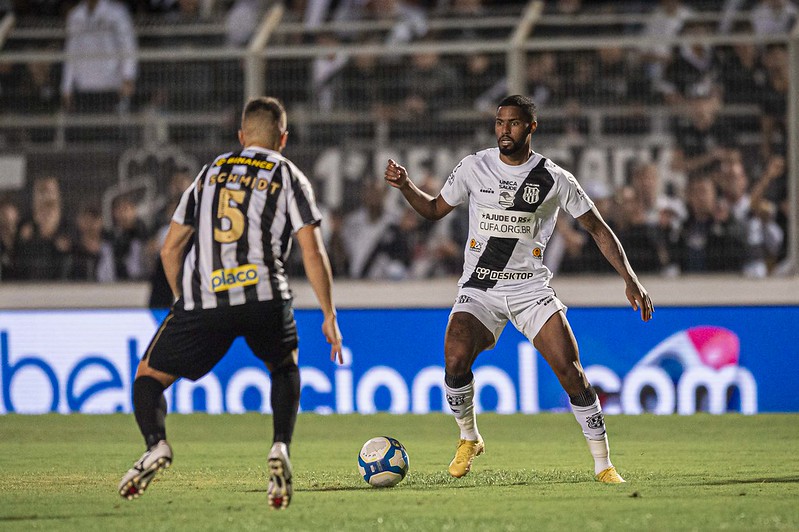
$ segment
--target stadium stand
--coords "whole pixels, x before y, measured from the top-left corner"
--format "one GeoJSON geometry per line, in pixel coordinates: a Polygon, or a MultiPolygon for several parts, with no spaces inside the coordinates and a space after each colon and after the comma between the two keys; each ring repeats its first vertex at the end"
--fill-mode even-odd
{"type": "MultiPolygon", "coordinates": [[[[307,172],[331,221],[325,227],[338,277],[355,275],[342,233],[362,203],[362,192],[381,177],[386,158],[397,155],[434,192],[461,156],[495,143],[491,126],[495,103],[507,93],[531,94],[541,109],[533,146],[573,172],[620,234],[636,268],[668,279],[686,273],[724,272],[756,277],[797,275],[797,128],[799,26],[786,1],[788,26],[764,33],[755,30],[766,25],[762,2],[615,2],[481,2],[477,0],[330,2],[327,11],[313,12],[302,2],[182,1],[129,3],[138,48],[120,54],[83,53],[86,61],[132,60],[136,66],[135,89],[126,103],[96,113],[65,108],[61,86],[65,64],[72,59],[65,11],[41,1],[42,17],[26,9],[7,10],[0,24],[0,212],[17,211],[0,219],[1,281],[36,280],[35,268],[20,268],[17,254],[40,229],[35,216],[34,186],[40,179],[55,178],[60,185],[61,220],[58,230],[65,240],[48,252],[62,255],[66,265],[54,278],[67,280],[79,261],[80,279],[119,280],[86,267],[87,246],[80,246],[78,214],[100,213],[104,230],[100,242],[114,247],[113,210],[123,200],[133,202],[137,214],[136,241],[144,239],[140,280],[156,269],[156,248],[172,176],[182,172],[195,173],[201,162],[233,145],[241,103],[254,94],[278,95],[289,108],[291,139],[286,153],[307,172]]],[[[433,229],[411,218],[393,194],[387,194],[381,220],[395,237],[385,252],[396,266],[370,276],[374,279],[410,280],[453,275],[460,261],[463,221],[456,216],[433,229]]],[[[591,243],[568,219],[562,219],[547,251],[548,266],[566,275],[606,272],[591,243]]],[[[303,275],[298,264],[291,264],[292,275],[303,275]]]]}

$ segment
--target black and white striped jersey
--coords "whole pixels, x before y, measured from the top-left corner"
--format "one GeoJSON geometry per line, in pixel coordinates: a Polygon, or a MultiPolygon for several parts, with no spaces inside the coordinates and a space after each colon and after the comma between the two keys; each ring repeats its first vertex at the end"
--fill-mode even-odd
{"type": "Polygon", "coordinates": [[[517,166],[507,165],[499,159],[499,148],[490,148],[465,157],[455,168],[442,187],[441,196],[452,207],[469,200],[469,235],[465,250],[464,271],[458,286],[478,288],[515,291],[522,287],[547,285],[552,274],[543,263],[544,251],[554,229],[559,209],[563,209],[575,218],[584,214],[594,206],[573,175],[553,162],[535,153],[523,164],[517,166]]]}
{"type": "Polygon", "coordinates": [[[292,235],[305,225],[320,223],[321,217],[310,183],[304,174],[290,161],[277,152],[257,147],[249,147],[241,151],[223,154],[204,167],[192,184],[184,193],[172,219],[176,223],[192,226],[195,232],[183,263],[180,281],[184,310],[207,309],[291,297],[284,265],[290,251],[292,235]]]}

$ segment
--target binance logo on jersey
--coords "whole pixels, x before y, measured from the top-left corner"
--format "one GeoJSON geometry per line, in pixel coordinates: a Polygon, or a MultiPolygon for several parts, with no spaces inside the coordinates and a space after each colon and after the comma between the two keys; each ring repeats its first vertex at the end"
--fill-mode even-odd
{"type": "Polygon", "coordinates": [[[235,287],[242,287],[257,284],[259,280],[257,266],[252,264],[248,264],[234,268],[214,270],[211,275],[211,287],[214,293],[228,290],[235,287]]]}
{"type": "Polygon", "coordinates": [[[221,158],[216,161],[216,166],[221,166],[225,164],[232,165],[244,165],[251,166],[268,171],[273,169],[276,163],[272,161],[263,160],[240,156],[232,156],[234,157],[221,158]]]}

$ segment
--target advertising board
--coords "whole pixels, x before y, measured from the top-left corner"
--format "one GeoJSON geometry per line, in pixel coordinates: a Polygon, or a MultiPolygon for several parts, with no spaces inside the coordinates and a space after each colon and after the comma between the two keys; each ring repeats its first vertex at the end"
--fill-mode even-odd
{"type": "MultiPolygon", "coordinates": [[[[568,311],[589,379],[600,391],[607,414],[651,412],[658,414],[786,412],[799,411],[799,396],[788,392],[799,387],[797,331],[799,307],[670,307],[657,309],[654,320],[644,324],[633,310],[618,308],[575,308],[568,311]]],[[[131,412],[131,385],[136,366],[165,312],[137,310],[0,311],[0,413],[98,413],[131,412]]],[[[443,336],[449,309],[340,310],[339,319],[344,336],[345,364],[339,367],[329,361],[329,348],[321,333],[321,312],[306,310],[296,312],[301,341],[302,410],[323,413],[423,413],[448,410],[443,395],[443,336]]],[[[568,399],[544,359],[520,333],[508,325],[496,347],[482,354],[475,365],[478,410],[504,413],[556,411],[568,408],[568,399]]],[[[167,393],[172,412],[240,413],[250,411],[269,413],[269,374],[241,340],[237,340],[224,360],[207,376],[196,382],[181,379],[167,393]]]]}

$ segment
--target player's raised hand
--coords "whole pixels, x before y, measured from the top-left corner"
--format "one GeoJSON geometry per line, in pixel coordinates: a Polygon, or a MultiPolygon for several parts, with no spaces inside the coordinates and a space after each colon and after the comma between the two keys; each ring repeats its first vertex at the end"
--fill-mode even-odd
{"type": "Polygon", "coordinates": [[[385,180],[391,187],[400,188],[408,181],[408,174],[405,168],[397,164],[393,159],[389,159],[385,172],[385,180]]]}
{"type": "Polygon", "coordinates": [[[331,314],[326,316],[323,322],[322,329],[327,341],[331,345],[330,360],[343,365],[342,344],[342,337],[337,320],[335,315],[331,314]]]}
{"type": "Polygon", "coordinates": [[[626,296],[631,305],[634,310],[640,310],[642,319],[644,322],[651,320],[654,309],[650,296],[643,286],[636,279],[626,284],[626,296]]]}

